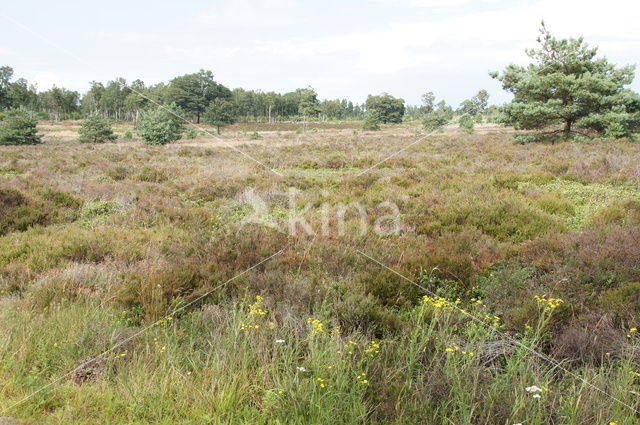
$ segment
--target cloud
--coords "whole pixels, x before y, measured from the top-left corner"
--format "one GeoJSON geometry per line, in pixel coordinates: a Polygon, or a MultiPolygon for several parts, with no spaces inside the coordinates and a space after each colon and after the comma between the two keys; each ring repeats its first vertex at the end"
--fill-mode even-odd
{"type": "MultiPolygon", "coordinates": [[[[584,34],[587,39],[603,39],[603,46],[609,46],[618,51],[636,49],[640,41],[639,8],[632,6],[632,2],[624,0],[610,0],[608,8],[602,8],[598,2],[571,0],[560,2],[553,0],[543,0],[525,7],[513,6],[496,10],[482,11],[435,20],[426,20],[422,22],[392,25],[388,28],[381,30],[303,40],[280,42],[261,42],[257,49],[269,54],[292,56],[329,56],[337,54],[347,54],[352,68],[369,73],[392,73],[427,65],[445,66],[460,62],[465,58],[485,56],[493,59],[497,66],[512,61],[521,61],[525,59],[524,46],[533,46],[541,19],[545,19],[552,32],[564,36],[576,36],[584,34]],[[630,10],[625,14],[620,14],[619,10],[630,10]]],[[[423,5],[437,5],[445,2],[438,0],[413,0],[423,5]]],[[[467,0],[457,0],[453,3],[461,3],[467,0]]]]}
{"type": "Polygon", "coordinates": [[[28,79],[30,83],[35,84],[39,91],[45,91],[53,87],[54,85],[58,87],[69,87],[69,84],[64,84],[67,83],[60,76],[53,73],[39,73],[28,79]]]}

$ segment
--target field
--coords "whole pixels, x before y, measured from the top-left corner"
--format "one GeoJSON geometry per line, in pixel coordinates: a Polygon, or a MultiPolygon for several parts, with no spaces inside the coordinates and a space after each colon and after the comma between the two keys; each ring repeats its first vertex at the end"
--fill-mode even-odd
{"type": "MultiPolygon", "coordinates": [[[[639,322],[640,300],[640,144],[623,141],[518,145],[509,129],[484,124],[468,135],[453,129],[427,137],[418,125],[404,124],[370,132],[359,130],[359,123],[310,123],[305,133],[293,124],[231,125],[217,140],[205,134],[161,147],[146,146],[136,139],[94,145],[77,142],[78,122],[40,123],[43,145],[0,148],[0,418],[0,423],[49,424],[517,424],[637,424],[640,420],[639,322]]],[[[133,127],[122,122],[114,127],[120,136],[133,127]]]]}

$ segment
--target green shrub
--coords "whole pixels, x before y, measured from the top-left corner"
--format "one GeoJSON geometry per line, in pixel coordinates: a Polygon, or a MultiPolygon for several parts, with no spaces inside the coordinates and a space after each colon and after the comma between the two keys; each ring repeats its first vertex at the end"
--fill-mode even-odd
{"type": "Polygon", "coordinates": [[[182,113],[178,107],[173,105],[163,106],[143,114],[138,126],[138,133],[145,143],[149,145],[163,145],[176,140],[180,139],[183,129],[181,117],[182,113]]]}
{"type": "Polygon", "coordinates": [[[255,132],[251,133],[250,138],[252,140],[258,140],[262,138],[262,137],[257,131],[253,131],[255,132]]]}
{"type": "Polygon", "coordinates": [[[7,112],[0,123],[0,145],[32,145],[41,143],[41,136],[37,134],[37,121],[29,116],[26,112],[17,110],[7,112]]]}
{"type": "Polygon", "coordinates": [[[85,143],[102,143],[114,140],[118,137],[113,132],[111,122],[108,118],[104,118],[97,115],[91,115],[82,122],[79,132],[80,137],[79,138],[80,142],[85,143]]]}
{"type": "Polygon", "coordinates": [[[635,223],[640,223],[640,200],[634,199],[629,199],[627,200],[617,201],[597,211],[593,216],[590,221],[593,225],[600,226],[614,224],[624,226],[635,223]]]}
{"type": "Polygon", "coordinates": [[[488,199],[460,200],[454,201],[447,206],[436,209],[434,221],[427,223],[420,229],[427,234],[431,231],[446,230],[459,231],[465,226],[476,228],[489,235],[501,241],[520,242],[532,239],[537,236],[557,232],[565,231],[564,225],[547,213],[527,204],[524,200],[514,197],[496,199],[488,199]]]}
{"type": "Polygon", "coordinates": [[[129,140],[133,139],[133,133],[131,131],[127,130],[124,134],[123,137],[124,139],[129,140]]]}
{"type": "Polygon", "coordinates": [[[423,119],[423,125],[426,130],[431,131],[443,131],[444,127],[453,119],[454,114],[453,110],[449,107],[443,104],[437,109],[425,115],[423,119]]]}
{"type": "Polygon", "coordinates": [[[0,236],[15,231],[24,231],[33,226],[46,224],[48,220],[48,216],[46,212],[39,208],[31,205],[29,201],[19,191],[11,189],[0,189],[0,236]]]}
{"type": "Polygon", "coordinates": [[[541,196],[535,200],[535,204],[541,209],[546,212],[551,214],[564,215],[575,215],[575,208],[573,204],[567,199],[561,195],[557,194],[549,193],[541,196]]]}
{"type": "Polygon", "coordinates": [[[50,189],[48,189],[42,194],[42,198],[53,203],[57,207],[78,208],[82,205],[82,201],[72,195],[68,193],[50,189]]]}
{"type": "Polygon", "coordinates": [[[363,274],[358,282],[362,285],[365,294],[373,296],[381,305],[395,307],[407,306],[413,304],[419,297],[420,291],[417,287],[391,272],[376,270],[372,270],[371,272],[363,274]]]}
{"type": "Polygon", "coordinates": [[[198,130],[195,128],[191,126],[190,126],[186,129],[185,134],[185,138],[190,139],[196,139],[198,135],[198,130]]]}
{"type": "Polygon", "coordinates": [[[402,322],[395,313],[384,308],[371,294],[366,295],[352,288],[345,291],[346,293],[338,300],[331,304],[332,315],[338,322],[342,331],[348,334],[359,331],[380,338],[387,334],[396,332],[402,327],[402,322]]]}
{"type": "Polygon", "coordinates": [[[474,132],[474,127],[475,123],[474,118],[473,116],[468,114],[463,114],[459,119],[458,123],[461,130],[466,133],[471,134],[474,132]]]}
{"type": "Polygon", "coordinates": [[[365,116],[365,118],[363,124],[362,129],[365,130],[375,131],[380,130],[380,119],[379,119],[377,114],[373,112],[368,112],[365,116]]]}
{"type": "Polygon", "coordinates": [[[617,320],[622,322],[627,327],[637,324],[638,319],[640,316],[640,282],[628,282],[619,285],[618,287],[607,291],[602,294],[599,304],[610,316],[617,320]]]}

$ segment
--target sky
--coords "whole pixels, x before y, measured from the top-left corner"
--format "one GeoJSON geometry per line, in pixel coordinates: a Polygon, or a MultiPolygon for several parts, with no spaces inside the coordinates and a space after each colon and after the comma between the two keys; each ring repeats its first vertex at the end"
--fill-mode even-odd
{"type": "MultiPolygon", "coordinates": [[[[0,64],[14,67],[15,77],[24,77],[43,91],[55,85],[85,92],[92,80],[105,82],[121,76],[130,81],[138,78],[150,84],[166,81],[175,76],[205,69],[212,70],[217,81],[229,87],[284,92],[311,85],[322,99],[346,98],[362,103],[368,94],[388,93],[404,99],[409,104],[419,104],[422,92],[433,91],[437,97],[455,106],[481,89],[489,90],[491,103],[502,103],[510,98],[487,72],[500,70],[510,63],[525,64],[529,61],[524,49],[535,46],[541,19],[557,37],[584,37],[589,44],[599,47],[599,53],[620,65],[640,62],[640,2],[636,0],[511,0],[326,0],[322,1],[258,0],[217,1],[183,0],[178,2],[137,0],[83,1],[23,1],[3,4],[0,10],[0,64]]],[[[640,78],[631,87],[640,92],[640,78]]]]}

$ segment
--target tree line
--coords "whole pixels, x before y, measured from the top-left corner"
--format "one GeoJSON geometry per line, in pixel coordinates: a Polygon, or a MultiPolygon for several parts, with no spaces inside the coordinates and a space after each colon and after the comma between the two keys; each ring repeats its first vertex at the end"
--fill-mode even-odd
{"type": "Polygon", "coordinates": [[[207,70],[175,77],[167,83],[148,85],[140,79],[128,82],[123,78],[117,78],[106,83],[91,81],[89,90],[81,96],[79,92],[57,87],[40,92],[24,78],[13,79],[14,73],[12,67],[4,66],[0,68],[0,110],[23,109],[39,113],[39,118],[56,120],[65,119],[76,119],[93,114],[116,120],[137,121],[142,112],[163,105],[175,103],[188,118],[199,124],[207,108],[217,99],[226,101],[237,119],[244,121],[271,122],[309,118],[324,120],[338,120],[359,119],[363,116],[365,106],[346,99],[324,100],[320,101],[314,89],[309,87],[286,93],[267,92],[237,88],[232,90],[215,80],[212,72],[207,70]]]}

